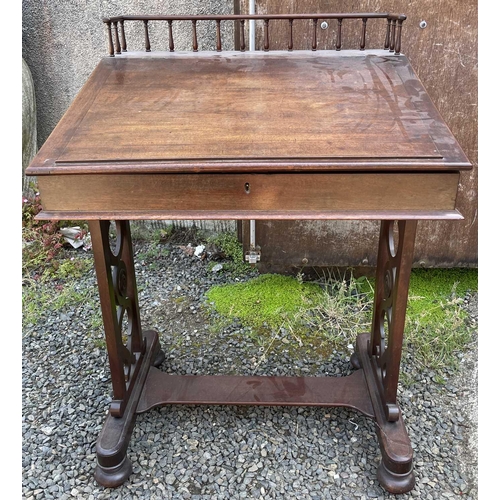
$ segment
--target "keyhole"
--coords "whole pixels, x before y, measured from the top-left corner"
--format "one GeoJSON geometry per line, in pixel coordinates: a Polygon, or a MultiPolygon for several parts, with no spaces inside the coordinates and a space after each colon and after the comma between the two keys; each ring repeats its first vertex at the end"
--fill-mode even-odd
{"type": "Polygon", "coordinates": [[[247,183],[245,183],[245,191],[248,195],[250,192],[250,185],[247,181],[247,183]]]}

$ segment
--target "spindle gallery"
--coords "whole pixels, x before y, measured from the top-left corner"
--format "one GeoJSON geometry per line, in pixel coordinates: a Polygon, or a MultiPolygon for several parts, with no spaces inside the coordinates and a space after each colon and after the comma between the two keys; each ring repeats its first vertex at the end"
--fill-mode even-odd
{"type": "Polygon", "coordinates": [[[406,16],[402,15],[370,13],[358,14],[345,14],[287,14],[265,15],[218,15],[210,16],[206,15],[192,16],[124,16],[103,19],[108,31],[109,55],[113,56],[127,51],[127,45],[125,31],[125,21],[142,21],[144,25],[144,46],[146,52],[151,52],[148,24],[151,21],[166,21],[168,25],[168,48],[172,53],[175,49],[172,28],[173,23],[191,22],[192,30],[192,52],[198,52],[197,23],[205,21],[216,21],[216,31],[215,35],[217,51],[222,51],[222,44],[220,26],[221,22],[239,22],[241,26],[240,32],[239,50],[243,52],[247,49],[245,38],[245,22],[250,21],[262,21],[264,28],[264,51],[269,51],[269,27],[270,21],[283,20],[289,20],[289,31],[288,50],[293,51],[293,20],[310,20],[313,26],[311,45],[311,50],[317,50],[317,24],[319,19],[332,19],[337,20],[336,38],[334,46],[337,51],[342,50],[342,24],[344,20],[354,21],[360,23],[360,35],[359,50],[365,50],[367,23],[368,19],[387,19],[387,24],[384,48],[399,55],[401,48],[401,36],[402,26],[406,16]]]}

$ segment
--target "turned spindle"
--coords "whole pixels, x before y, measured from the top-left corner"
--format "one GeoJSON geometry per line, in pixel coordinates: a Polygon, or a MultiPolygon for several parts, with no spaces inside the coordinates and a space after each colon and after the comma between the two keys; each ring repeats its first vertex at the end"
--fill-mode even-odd
{"type": "Polygon", "coordinates": [[[197,52],[198,50],[198,45],[197,36],[196,25],[197,21],[192,19],[193,42],[192,43],[193,52],[197,52]]]}
{"type": "Polygon", "coordinates": [[[362,52],[365,48],[366,38],[366,30],[367,18],[362,18],[362,29],[360,43],[360,49],[362,52]]]}
{"type": "Polygon", "coordinates": [[[151,51],[151,47],[150,43],[148,27],[148,20],[144,20],[145,38],[145,48],[146,52],[150,52],[151,51]]]}
{"type": "Polygon", "coordinates": [[[220,25],[220,21],[218,18],[216,21],[216,50],[220,53],[222,49],[221,44],[221,38],[220,25]]]}
{"type": "Polygon", "coordinates": [[[168,24],[169,40],[169,50],[170,52],[174,52],[174,44],[172,26],[172,20],[167,20],[168,24]]]}
{"type": "Polygon", "coordinates": [[[391,21],[391,25],[390,44],[389,51],[392,52],[394,52],[395,46],[395,37],[396,21],[397,20],[393,19],[391,21]]]}
{"type": "Polygon", "coordinates": [[[113,22],[113,27],[115,36],[116,44],[116,54],[121,54],[121,49],[119,37],[118,28],[118,22],[116,21],[113,22]]]}
{"type": "Polygon", "coordinates": [[[244,52],[245,50],[245,21],[244,19],[240,19],[240,51],[244,52]]]}
{"type": "Polygon", "coordinates": [[[397,28],[395,46],[395,54],[400,54],[401,46],[401,33],[402,29],[403,19],[398,19],[397,24],[397,28]]]}
{"type": "Polygon", "coordinates": [[[342,21],[343,21],[340,17],[337,21],[338,25],[336,41],[336,50],[339,51],[341,50],[342,40],[342,21]]]}
{"type": "Polygon", "coordinates": [[[313,19],[313,31],[312,46],[312,50],[315,51],[317,50],[317,29],[318,19],[313,19]]]}
{"type": "Polygon", "coordinates": [[[107,25],[108,39],[108,48],[110,57],[114,57],[114,47],[112,34],[111,23],[109,20],[106,20],[105,23],[107,25]]]}
{"type": "Polygon", "coordinates": [[[269,19],[265,19],[264,22],[264,51],[269,51],[269,19]]]}

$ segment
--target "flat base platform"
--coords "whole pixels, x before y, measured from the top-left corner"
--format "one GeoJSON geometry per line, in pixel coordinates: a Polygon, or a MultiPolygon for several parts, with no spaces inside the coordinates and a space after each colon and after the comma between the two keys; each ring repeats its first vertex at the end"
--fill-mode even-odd
{"type": "Polygon", "coordinates": [[[374,411],[362,369],[344,377],[289,377],[267,376],[225,376],[221,375],[207,376],[173,375],[162,372],[151,366],[136,412],[141,413],[154,407],[170,404],[246,405],[293,406],[344,406],[356,409],[365,415],[374,418],[374,411]]]}

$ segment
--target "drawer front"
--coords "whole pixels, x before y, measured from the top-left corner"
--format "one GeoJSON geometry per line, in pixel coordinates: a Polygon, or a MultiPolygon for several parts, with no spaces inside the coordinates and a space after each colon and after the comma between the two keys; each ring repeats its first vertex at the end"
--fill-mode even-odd
{"type": "Polygon", "coordinates": [[[66,212],[91,218],[103,218],[108,214],[124,213],[129,218],[202,218],[206,216],[210,218],[338,218],[338,214],[363,213],[374,215],[379,212],[434,212],[454,210],[460,173],[341,173],[241,174],[103,174],[42,176],[38,178],[44,212],[66,212]]]}

